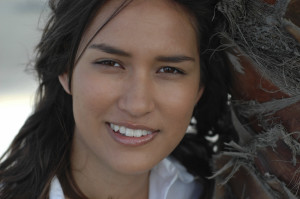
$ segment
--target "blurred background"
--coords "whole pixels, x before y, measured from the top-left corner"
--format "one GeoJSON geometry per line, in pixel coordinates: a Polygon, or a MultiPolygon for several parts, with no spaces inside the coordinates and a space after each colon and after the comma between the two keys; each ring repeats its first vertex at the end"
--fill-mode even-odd
{"type": "Polygon", "coordinates": [[[0,0],[0,155],[2,155],[7,148],[18,131],[23,124],[25,120],[31,112],[34,99],[34,95],[37,85],[35,73],[32,70],[32,64],[29,63],[34,57],[34,49],[41,36],[42,28],[47,17],[47,5],[46,0],[0,0]]]}

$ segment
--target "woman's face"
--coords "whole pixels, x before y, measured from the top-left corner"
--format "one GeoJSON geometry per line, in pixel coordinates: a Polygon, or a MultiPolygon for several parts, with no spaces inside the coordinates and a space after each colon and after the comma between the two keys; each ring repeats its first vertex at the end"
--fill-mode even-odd
{"type": "MultiPolygon", "coordinates": [[[[68,90],[67,74],[60,76],[60,80],[66,91],[72,95],[75,122],[75,126],[72,155],[72,164],[93,168],[104,168],[119,173],[134,174],[147,172],[161,160],[170,154],[183,138],[193,112],[194,107],[201,96],[203,89],[199,87],[200,81],[200,69],[196,34],[191,21],[191,17],[177,5],[171,2],[159,0],[151,1],[137,1],[132,2],[107,24],[96,36],[87,47],[75,67],[72,77],[71,91],[68,90]]],[[[101,18],[101,13],[98,13],[97,17],[101,18]]],[[[84,36],[83,40],[89,39],[84,36]]],[[[103,25],[98,23],[97,27],[103,25]]]]}

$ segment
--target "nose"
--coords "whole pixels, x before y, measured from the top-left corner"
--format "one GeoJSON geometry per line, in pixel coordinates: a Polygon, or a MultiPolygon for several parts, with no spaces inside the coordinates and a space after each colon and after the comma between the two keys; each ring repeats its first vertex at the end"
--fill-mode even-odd
{"type": "Polygon", "coordinates": [[[150,113],[154,110],[155,105],[154,100],[152,83],[151,78],[147,77],[147,75],[138,75],[138,74],[133,77],[129,78],[130,79],[125,82],[124,83],[124,89],[120,98],[119,97],[118,105],[120,109],[124,112],[125,112],[132,117],[141,117],[150,113]]]}

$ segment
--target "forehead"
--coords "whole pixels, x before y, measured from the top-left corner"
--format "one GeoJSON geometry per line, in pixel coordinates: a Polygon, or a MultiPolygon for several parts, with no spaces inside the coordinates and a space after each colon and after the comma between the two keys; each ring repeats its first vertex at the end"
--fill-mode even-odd
{"type": "MultiPolygon", "coordinates": [[[[131,38],[133,43],[137,36],[149,37],[149,41],[151,38],[162,39],[167,43],[166,38],[166,34],[169,41],[176,40],[179,45],[183,38],[190,38],[194,41],[193,39],[196,38],[196,32],[193,23],[193,17],[181,6],[170,0],[135,0],[131,1],[123,7],[121,5],[125,1],[115,0],[113,1],[109,1],[102,7],[98,10],[85,31],[82,37],[78,52],[84,51],[84,48],[94,41],[104,40],[104,42],[118,42],[118,37],[121,42],[123,38],[128,38],[126,42],[130,43],[129,39],[131,38]],[[116,15],[112,16],[118,9],[119,11],[116,15]]],[[[189,45],[188,41],[183,41],[183,44],[189,45]]]]}

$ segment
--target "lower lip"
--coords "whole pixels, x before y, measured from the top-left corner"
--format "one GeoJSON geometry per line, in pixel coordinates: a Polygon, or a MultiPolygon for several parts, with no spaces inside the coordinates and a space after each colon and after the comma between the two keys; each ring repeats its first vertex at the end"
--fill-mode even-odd
{"type": "Polygon", "coordinates": [[[109,125],[108,123],[107,126],[109,133],[113,138],[116,141],[121,144],[129,146],[139,146],[144,145],[152,141],[154,138],[158,133],[159,132],[155,132],[144,136],[138,137],[131,137],[125,136],[121,134],[118,132],[113,131],[109,125]]]}

